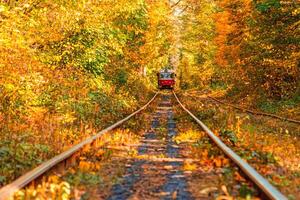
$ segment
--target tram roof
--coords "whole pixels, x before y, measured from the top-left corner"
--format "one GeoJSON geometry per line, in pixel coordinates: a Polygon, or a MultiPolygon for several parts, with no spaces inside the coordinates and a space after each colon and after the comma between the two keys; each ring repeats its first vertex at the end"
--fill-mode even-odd
{"type": "Polygon", "coordinates": [[[175,71],[171,69],[163,69],[158,72],[160,73],[174,73],[175,71]]]}

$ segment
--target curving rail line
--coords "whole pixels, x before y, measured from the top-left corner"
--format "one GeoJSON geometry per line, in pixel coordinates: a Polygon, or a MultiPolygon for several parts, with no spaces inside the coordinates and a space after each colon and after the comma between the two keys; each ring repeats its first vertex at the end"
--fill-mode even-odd
{"type": "Polygon", "coordinates": [[[293,119],[276,115],[274,114],[263,112],[258,112],[245,108],[241,107],[228,103],[225,102],[211,96],[206,95],[208,96],[207,97],[218,103],[232,107],[238,110],[239,110],[252,114],[256,115],[260,115],[274,118],[279,119],[281,120],[290,122],[300,124],[300,121],[298,120],[293,119]]]}
{"type": "MultiPolygon", "coordinates": [[[[255,115],[259,115],[273,118],[288,122],[299,124],[300,124],[300,120],[289,118],[277,115],[270,113],[256,111],[243,107],[242,107],[229,103],[223,101],[209,95],[204,95],[208,98],[212,100],[216,103],[221,104],[227,106],[229,106],[235,109],[239,110],[243,112],[248,113],[255,115]]],[[[184,95],[192,97],[197,98],[197,96],[188,94],[184,94],[184,95]]]]}
{"type": "Polygon", "coordinates": [[[177,96],[175,92],[173,90],[173,93],[177,101],[184,110],[197,122],[208,135],[221,150],[236,164],[237,164],[242,171],[264,192],[270,199],[281,200],[287,200],[287,198],[279,191],[273,186],[261,175],[252,167],[240,157],[232,150],[219,139],[206,125],[188,110],[180,101],[177,96]]]}
{"type": "Polygon", "coordinates": [[[138,110],[121,120],[101,131],[95,135],[88,138],[64,152],[43,163],[37,167],[23,175],[11,183],[5,186],[0,189],[0,200],[5,200],[11,198],[16,191],[24,187],[31,182],[49,170],[56,165],[67,159],[80,150],[85,146],[92,143],[93,142],[104,134],[119,126],[143,110],[146,109],[149,104],[155,99],[158,94],[158,92],[156,92],[156,93],[151,100],[138,110]]]}

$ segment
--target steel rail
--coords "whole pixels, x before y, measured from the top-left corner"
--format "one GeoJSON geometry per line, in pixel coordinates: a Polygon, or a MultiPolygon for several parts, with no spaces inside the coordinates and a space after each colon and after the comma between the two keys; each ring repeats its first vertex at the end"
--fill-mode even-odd
{"type": "Polygon", "coordinates": [[[286,197],[272,185],[261,175],[252,167],[239,156],[232,150],[219,139],[206,125],[193,114],[182,104],[174,91],[173,90],[173,95],[174,95],[177,101],[184,110],[197,122],[208,135],[214,142],[234,163],[238,165],[241,170],[263,191],[270,199],[279,200],[287,200],[287,197],[286,197]]]}
{"type": "Polygon", "coordinates": [[[68,158],[81,149],[86,145],[90,144],[104,134],[119,126],[146,108],[155,99],[158,94],[158,92],[156,92],[152,99],[148,101],[145,105],[136,111],[129,115],[123,119],[108,127],[94,135],[88,138],[64,152],[43,163],[37,167],[23,175],[11,183],[5,186],[0,189],[0,200],[5,200],[10,198],[13,197],[14,193],[18,190],[24,187],[31,182],[49,170],[56,165],[60,163],[68,158]]]}
{"type": "Polygon", "coordinates": [[[218,103],[232,107],[238,110],[239,110],[252,114],[256,115],[260,115],[269,117],[276,118],[281,120],[290,122],[300,124],[300,121],[298,120],[293,119],[276,115],[274,114],[263,112],[259,112],[255,111],[245,108],[234,105],[230,103],[227,103],[218,99],[214,97],[212,97],[208,95],[207,96],[207,97],[218,103]]]}
{"type": "MultiPolygon", "coordinates": [[[[290,118],[277,115],[271,113],[263,112],[256,111],[248,109],[248,108],[237,106],[237,105],[225,102],[218,99],[209,95],[205,95],[207,98],[212,100],[216,103],[221,104],[227,106],[233,107],[235,109],[239,110],[243,112],[248,113],[255,115],[259,115],[268,117],[278,119],[284,121],[293,123],[300,124],[300,120],[290,118]]],[[[194,95],[186,94],[188,95],[183,94],[186,96],[189,96],[195,98],[200,98],[194,95]]]]}

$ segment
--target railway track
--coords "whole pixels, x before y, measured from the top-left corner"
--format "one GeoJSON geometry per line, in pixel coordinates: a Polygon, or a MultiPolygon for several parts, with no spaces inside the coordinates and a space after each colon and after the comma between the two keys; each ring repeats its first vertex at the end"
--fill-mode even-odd
{"type": "MultiPolygon", "coordinates": [[[[15,192],[45,175],[49,170],[57,167],[63,163],[64,170],[68,170],[67,160],[73,159],[73,156],[87,147],[93,148],[94,144],[106,134],[110,134],[116,128],[124,124],[130,119],[147,108],[154,101],[157,105],[154,112],[150,113],[151,119],[148,129],[144,130],[144,134],[139,139],[139,143],[132,147],[111,147],[107,145],[101,148],[113,149],[113,152],[120,151],[127,152],[133,147],[136,151],[134,156],[123,159],[122,173],[119,177],[119,181],[111,186],[107,195],[100,195],[101,191],[93,193],[95,196],[89,198],[108,199],[188,199],[201,198],[201,195],[208,200],[217,196],[205,196],[208,190],[213,191],[214,195],[219,195],[217,187],[207,187],[201,190],[199,197],[192,192],[196,189],[190,189],[193,177],[200,176],[205,177],[208,173],[200,169],[187,169],[186,164],[192,165],[199,162],[197,159],[188,157],[183,154],[184,146],[178,145],[175,139],[179,134],[174,106],[178,105],[195,120],[219,149],[237,166],[243,171],[249,182],[254,183],[257,187],[259,192],[263,193],[265,198],[283,200],[287,198],[282,194],[254,169],[242,159],[219,139],[211,130],[185,107],[180,101],[173,91],[174,99],[170,92],[156,93],[150,101],[140,109],[123,119],[93,136],[76,145],[67,151],[43,163],[39,166],[16,180],[0,189],[0,200],[13,198],[15,192]]],[[[209,175],[214,177],[210,182],[218,182],[216,173],[212,171],[209,175]]],[[[118,161],[118,157],[119,153],[113,153],[111,163],[118,161]]],[[[228,193],[224,187],[222,187],[223,192],[228,193]]],[[[198,183],[200,188],[202,186],[198,183]]]]}
{"type": "MultiPolygon", "coordinates": [[[[284,121],[293,123],[298,124],[300,124],[300,121],[298,120],[285,117],[277,115],[271,113],[261,112],[256,111],[243,107],[238,106],[234,104],[228,103],[219,99],[209,95],[205,95],[205,99],[206,98],[213,100],[215,103],[220,104],[231,107],[237,110],[254,115],[266,116],[267,117],[278,119],[284,121]]],[[[197,96],[191,95],[187,95],[191,97],[197,98],[197,96]]]]}

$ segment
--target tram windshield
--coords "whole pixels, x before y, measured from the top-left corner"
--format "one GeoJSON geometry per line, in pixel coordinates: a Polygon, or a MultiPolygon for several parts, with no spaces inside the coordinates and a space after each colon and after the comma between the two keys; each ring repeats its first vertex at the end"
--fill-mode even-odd
{"type": "Polygon", "coordinates": [[[172,73],[160,73],[160,78],[174,78],[174,74],[172,73]]]}

